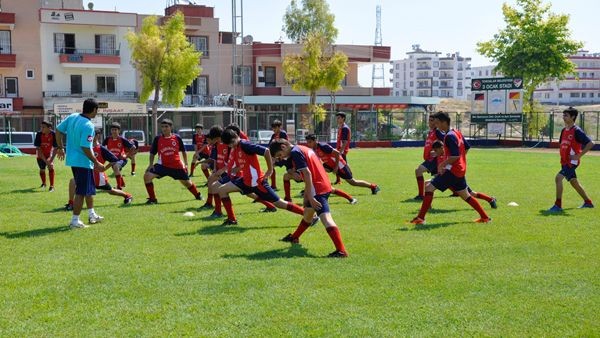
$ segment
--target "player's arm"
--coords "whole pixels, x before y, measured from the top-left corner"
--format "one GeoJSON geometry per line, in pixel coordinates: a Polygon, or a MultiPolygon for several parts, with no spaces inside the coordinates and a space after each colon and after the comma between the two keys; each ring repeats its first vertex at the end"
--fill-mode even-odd
{"type": "Polygon", "coordinates": [[[265,173],[265,177],[269,177],[272,175],[273,171],[273,162],[271,154],[269,149],[267,147],[263,155],[266,161],[267,166],[267,170],[265,173]]]}
{"type": "Polygon", "coordinates": [[[305,186],[304,191],[304,196],[305,200],[308,200],[313,209],[318,210],[322,207],[321,203],[316,200],[313,194],[312,187],[312,175],[308,167],[305,167],[298,170],[301,174],[303,178],[305,186]]]}
{"type": "Polygon", "coordinates": [[[339,164],[341,156],[341,153],[337,150],[332,148],[332,153],[334,154],[335,158],[335,163],[334,168],[332,168],[334,173],[336,173],[338,172],[339,164]]]}
{"type": "Polygon", "coordinates": [[[65,159],[65,155],[63,139],[63,134],[58,128],[55,132],[56,142],[57,144],[56,155],[60,161],[65,159]]]}
{"type": "Polygon", "coordinates": [[[126,153],[124,158],[122,159],[125,159],[134,155],[135,155],[136,147],[133,143],[126,139],[127,138],[122,137],[122,141],[124,145],[127,150],[127,153],[126,153]]]}
{"type": "Polygon", "coordinates": [[[348,144],[350,140],[349,139],[349,131],[347,128],[343,128],[342,131],[341,139],[342,138],[340,147],[341,148],[337,150],[344,151],[345,151],[348,144]]]}
{"type": "Polygon", "coordinates": [[[575,131],[575,138],[577,142],[579,142],[584,145],[581,152],[572,156],[573,161],[574,160],[578,160],[585,154],[594,147],[594,142],[581,130],[579,129],[575,131]]]}
{"type": "Polygon", "coordinates": [[[185,146],[182,140],[179,136],[177,136],[178,144],[179,144],[179,148],[182,153],[183,164],[185,169],[187,170],[188,166],[187,152],[186,151],[185,146]]]}
{"type": "Polygon", "coordinates": [[[51,156],[49,160],[51,162],[48,164],[52,164],[56,155],[56,151],[58,147],[56,140],[56,135],[53,131],[53,139],[52,143],[51,156]]]}
{"type": "Polygon", "coordinates": [[[147,169],[147,171],[151,169],[154,164],[154,160],[155,156],[158,152],[158,148],[159,136],[158,136],[154,138],[149,154],[149,165],[147,169]]]}

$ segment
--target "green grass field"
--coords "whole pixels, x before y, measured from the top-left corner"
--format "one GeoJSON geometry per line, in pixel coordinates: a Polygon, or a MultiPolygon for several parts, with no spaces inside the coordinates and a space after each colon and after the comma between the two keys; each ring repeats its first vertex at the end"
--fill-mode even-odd
{"type": "MultiPolygon", "coordinates": [[[[378,195],[344,184],[339,187],[353,194],[360,202],[355,206],[336,196],[329,199],[350,256],[347,260],[323,258],[335,248],[321,225],[307,230],[297,247],[278,241],[298,225],[299,216],[283,211],[266,214],[259,213],[261,206],[240,195],[232,196],[240,225],[222,228],[221,221],[206,218],[211,211],[196,211],[200,205],[183,186],[167,177],[154,184],[160,204],[146,207],[142,174],[147,164],[147,154],[138,155],[138,177],[126,176],[127,191],[134,193],[134,204],[126,207],[119,198],[100,193],[96,198],[96,211],[107,220],[88,229],[68,230],[69,212],[63,212],[71,170],[58,163],[56,192],[40,191],[35,157],[0,159],[0,336],[328,336],[558,336],[600,336],[600,238],[599,209],[576,209],[582,202],[573,189],[566,183],[562,216],[541,213],[554,203],[554,176],[559,169],[558,154],[475,148],[469,154],[468,182],[472,188],[497,197],[500,208],[493,210],[483,201],[494,222],[487,224],[472,223],[478,214],[465,203],[438,191],[425,226],[406,225],[421,205],[410,200],[417,193],[413,170],[420,162],[421,149],[354,149],[349,158],[355,177],[376,182],[383,188],[378,195]],[[188,210],[196,214],[192,218],[182,216],[188,210]],[[519,207],[506,206],[513,200],[519,207]]],[[[594,201],[600,202],[599,156],[585,156],[577,174],[594,201]]],[[[296,203],[302,186],[292,185],[296,203]]],[[[193,181],[204,184],[203,176],[199,171],[193,181]]]]}

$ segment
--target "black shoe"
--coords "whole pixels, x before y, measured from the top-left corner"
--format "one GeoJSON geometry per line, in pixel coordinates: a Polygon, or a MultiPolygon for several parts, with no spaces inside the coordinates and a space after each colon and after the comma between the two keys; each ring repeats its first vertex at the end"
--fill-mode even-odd
{"type": "Polygon", "coordinates": [[[46,184],[41,184],[39,188],[44,189],[46,188],[46,184]]]}
{"type": "Polygon", "coordinates": [[[320,219],[319,217],[315,215],[311,221],[310,226],[313,226],[317,224],[320,219]]]}
{"type": "Polygon", "coordinates": [[[65,211],[72,211],[73,209],[73,205],[68,203],[66,205],[65,203],[64,209],[65,207],[65,211]]]}
{"type": "Polygon", "coordinates": [[[222,224],[222,226],[235,225],[237,225],[238,224],[237,220],[232,220],[226,219],[222,224]]]}
{"type": "Polygon", "coordinates": [[[225,216],[222,213],[214,212],[208,217],[213,218],[220,218],[225,216]]]}
{"type": "Polygon", "coordinates": [[[284,242],[297,243],[295,244],[299,243],[299,238],[295,238],[291,235],[293,234],[289,234],[280,240],[284,242]]]}
{"type": "Polygon", "coordinates": [[[203,197],[201,193],[197,193],[199,194],[195,195],[195,199],[198,200],[203,200],[203,197]]]}
{"type": "Polygon", "coordinates": [[[345,252],[336,250],[328,255],[327,257],[334,258],[344,258],[348,257],[348,254],[345,252]]]}
{"type": "Polygon", "coordinates": [[[206,203],[200,207],[199,210],[210,210],[214,209],[214,206],[211,204],[206,203]]]}
{"type": "Polygon", "coordinates": [[[491,207],[491,208],[496,209],[497,209],[497,202],[495,198],[492,198],[492,199],[489,203],[491,207]]]}
{"type": "Polygon", "coordinates": [[[371,189],[373,195],[376,195],[380,190],[379,186],[377,185],[371,189]]]}
{"type": "Polygon", "coordinates": [[[135,176],[137,174],[135,172],[131,172],[131,176],[135,176]]]}
{"type": "Polygon", "coordinates": [[[158,203],[157,199],[155,199],[147,198],[147,200],[145,204],[150,205],[154,204],[158,204],[158,203]]]}
{"type": "Polygon", "coordinates": [[[48,191],[50,192],[54,192],[55,190],[53,186],[50,186],[48,191]]]}
{"type": "Polygon", "coordinates": [[[416,196],[412,199],[417,200],[423,200],[424,198],[423,196],[419,195],[416,196]]]}
{"type": "Polygon", "coordinates": [[[266,213],[277,212],[277,208],[275,207],[271,208],[266,208],[261,210],[260,212],[266,213]]]}

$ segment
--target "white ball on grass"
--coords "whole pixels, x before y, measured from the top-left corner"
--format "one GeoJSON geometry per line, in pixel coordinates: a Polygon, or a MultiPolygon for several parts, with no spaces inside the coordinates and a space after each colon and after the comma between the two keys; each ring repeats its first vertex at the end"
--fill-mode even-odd
{"type": "Polygon", "coordinates": [[[194,215],[194,213],[190,211],[186,212],[182,215],[185,217],[193,217],[194,215]]]}
{"type": "Polygon", "coordinates": [[[510,202],[506,205],[514,207],[519,206],[519,204],[513,201],[510,202]]]}

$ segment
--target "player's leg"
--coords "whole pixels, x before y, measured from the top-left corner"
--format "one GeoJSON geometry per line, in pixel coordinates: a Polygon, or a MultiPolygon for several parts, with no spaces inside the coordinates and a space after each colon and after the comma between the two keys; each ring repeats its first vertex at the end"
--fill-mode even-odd
{"type": "Polygon", "coordinates": [[[379,185],[375,184],[362,180],[354,179],[349,165],[347,165],[337,171],[337,174],[343,179],[351,185],[354,186],[369,188],[373,194],[377,194],[380,190],[379,185]]]}
{"type": "Polygon", "coordinates": [[[270,176],[271,182],[271,186],[273,190],[277,190],[276,175],[277,177],[275,168],[273,168],[273,171],[271,177],[270,176]]]}
{"type": "Polygon", "coordinates": [[[580,207],[583,208],[593,208],[593,204],[591,200],[584,189],[579,183],[577,178],[575,177],[576,178],[572,178],[569,182],[573,188],[574,188],[584,201],[582,206],[580,207]]]}
{"type": "Polygon", "coordinates": [[[207,162],[203,162],[205,163],[201,163],[201,169],[206,179],[208,180],[210,176],[210,173],[209,169],[211,169],[211,164],[207,162]]]}
{"type": "Polygon", "coordinates": [[[198,154],[196,151],[192,157],[192,161],[190,167],[190,172],[189,176],[192,177],[193,177],[195,168],[198,162],[198,154]]]}
{"type": "Polygon", "coordinates": [[[263,180],[262,183],[255,187],[254,191],[261,199],[272,203],[278,208],[292,212],[300,215],[304,215],[304,208],[301,207],[293,203],[287,202],[280,198],[266,180],[263,180]]]}
{"type": "Polygon", "coordinates": [[[411,220],[411,224],[412,223],[417,225],[425,223],[425,217],[427,213],[431,207],[434,195],[435,190],[445,191],[449,186],[449,173],[445,173],[444,175],[440,175],[436,176],[431,180],[426,182],[424,192],[424,196],[420,210],[417,216],[411,220]]]}
{"type": "Polygon", "coordinates": [[[181,178],[177,179],[183,186],[187,188],[194,197],[198,200],[202,200],[203,199],[202,194],[198,191],[196,185],[188,178],[186,173],[186,179],[181,178]]]}
{"type": "MultiPolygon", "coordinates": [[[[244,191],[233,182],[227,182],[227,183],[220,185],[217,190],[224,208],[225,208],[227,215],[227,220],[222,225],[233,225],[237,224],[237,221],[229,194],[235,192],[240,192],[244,191]]],[[[240,179],[236,180],[237,184],[242,184],[240,179]]]]}
{"type": "Polygon", "coordinates": [[[37,161],[37,162],[39,169],[39,175],[42,183],[40,186],[40,188],[45,188],[46,186],[46,175],[45,171],[46,167],[46,162],[43,160],[38,158],[37,161]]]}
{"type": "Polygon", "coordinates": [[[563,212],[562,205],[562,197],[564,189],[563,185],[563,181],[565,178],[569,179],[569,176],[572,180],[574,172],[569,170],[568,166],[563,166],[561,170],[555,177],[556,194],[556,198],[554,204],[548,211],[551,212],[563,212]]]}
{"type": "Polygon", "coordinates": [[[49,191],[50,192],[54,191],[55,175],[54,166],[53,162],[50,162],[50,163],[48,166],[49,184],[50,182],[49,191]]]}
{"type": "Polygon", "coordinates": [[[76,185],[75,187],[75,179],[73,178],[71,178],[69,182],[68,193],[69,197],[68,202],[65,206],[65,210],[69,211],[73,210],[74,201],[76,185]]]}
{"type": "Polygon", "coordinates": [[[328,255],[328,257],[337,258],[344,258],[348,256],[345,246],[342,239],[341,234],[337,225],[333,219],[330,212],[328,211],[326,212],[322,212],[319,217],[324,225],[326,230],[328,234],[335,246],[336,250],[328,255]]]}
{"type": "Polygon", "coordinates": [[[131,176],[135,176],[136,164],[136,155],[134,154],[130,156],[131,162],[131,176]]]}
{"type": "Polygon", "coordinates": [[[343,198],[347,199],[350,204],[356,204],[357,202],[358,201],[349,194],[345,192],[340,189],[334,188],[332,188],[332,194],[339,196],[343,198]]]}
{"type": "Polygon", "coordinates": [[[117,188],[120,189],[124,186],[124,183],[120,169],[121,169],[121,165],[120,162],[122,161],[117,161],[119,162],[115,162],[112,166],[113,171],[115,175],[115,177],[117,184],[117,188]]]}
{"type": "Polygon", "coordinates": [[[417,183],[418,189],[418,194],[413,198],[416,200],[422,200],[424,196],[425,181],[424,180],[424,173],[428,171],[428,169],[422,164],[420,164],[415,170],[415,175],[417,183]]]}
{"type": "Polygon", "coordinates": [[[470,205],[473,209],[477,211],[480,217],[480,218],[475,221],[481,223],[488,223],[491,219],[487,214],[477,199],[472,196],[469,191],[468,185],[466,184],[466,180],[463,176],[463,178],[456,178],[454,183],[452,187],[454,192],[470,205]]]}
{"type": "Polygon", "coordinates": [[[497,203],[495,198],[484,193],[480,192],[473,191],[469,186],[467,189],[470,195],[475,198],[484,200],[489,203],[491,208],[496,209],[497,207],[497,203]]]}
{"type": "Polygon", "coordinates": [[[157,178],[161,178],[163,176],[159,172],[161,168],[156,166],[158,165],[154,165],[154,166],[144,173],[144,181],[148,196],[146,204],[156,204],[157,200],[156,195],[154,189],[153,179],[157,178]]]}

